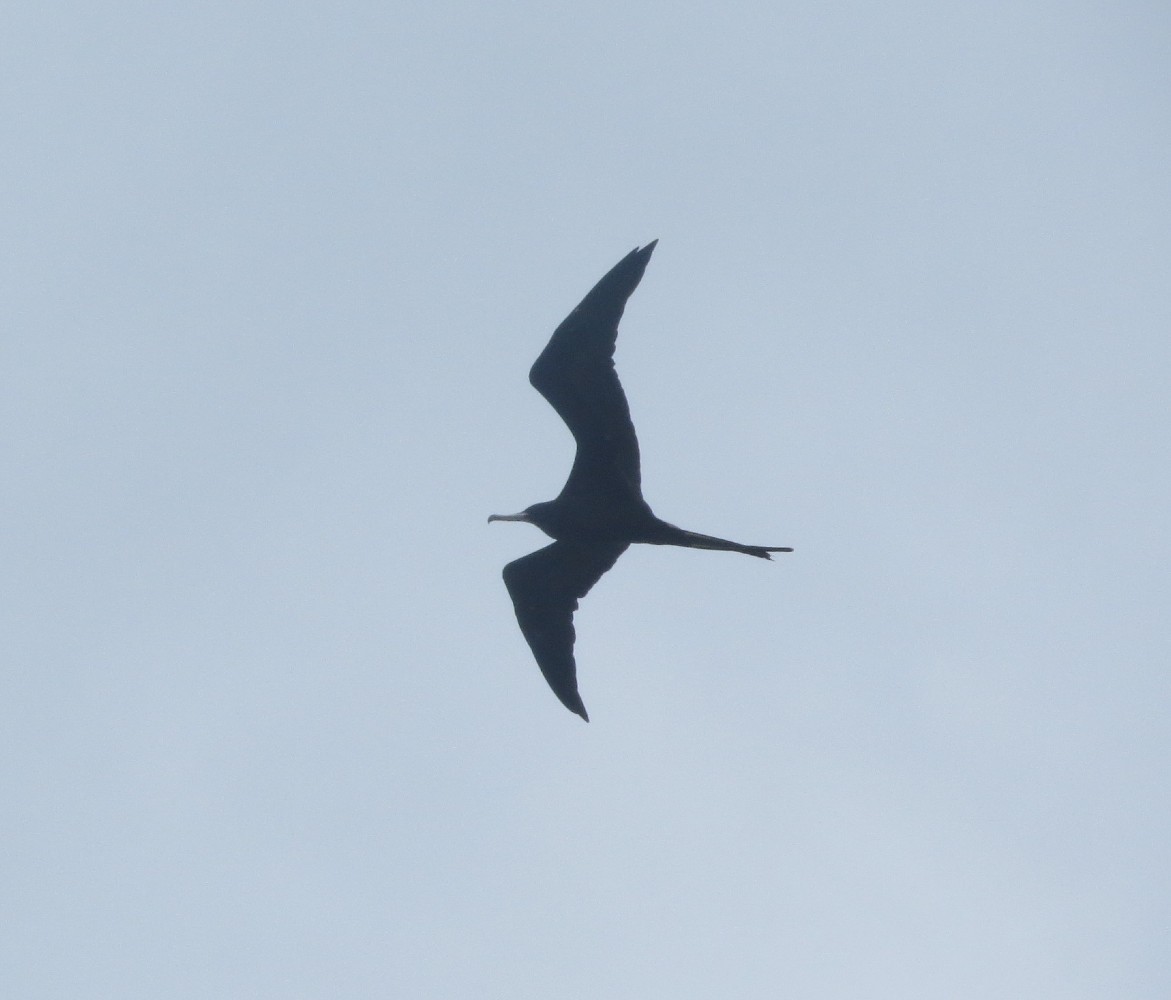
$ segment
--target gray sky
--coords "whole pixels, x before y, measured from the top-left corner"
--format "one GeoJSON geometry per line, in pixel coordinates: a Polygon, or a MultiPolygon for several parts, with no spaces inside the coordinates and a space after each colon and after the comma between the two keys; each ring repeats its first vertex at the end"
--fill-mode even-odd
{"type": "Polygon", "coordinates": [[[577,12],[539,4],[13,2],[0,13],[3,256],[0,781],[0,984],[6,997],[179,1000],[356,997],[1161,999],[1171,994],[1168,606],[1171,312],[1171,18],[1159,3],[684,4],[601,1],[577,12]],[[580,681],[592,724],[566,713],[546,687],[516,626],[499,568],[545,541],[535,529],[484,520],[556,495],[572,460],[572,438],[525,376],[556,323],[621,255],[655,237],[662,240],[623,323],[617,357],[643,447],[645,494],[662,517],[697,531],[798,550],[770,564],[730,554],[635,547],[578,612],[580,681]]]}

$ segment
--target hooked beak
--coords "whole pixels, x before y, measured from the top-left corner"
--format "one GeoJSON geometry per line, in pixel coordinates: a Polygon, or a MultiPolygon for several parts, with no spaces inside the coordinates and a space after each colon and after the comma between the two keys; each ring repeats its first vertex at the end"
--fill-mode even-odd
{"type": "Polygon", "coordinates": [[[514,521],[527,522],[529,519],[527,512],[523,511],[519,513],[510,515],[503,515],[493,514],[488,517],[488,523],[495,521],[514,521]]]}

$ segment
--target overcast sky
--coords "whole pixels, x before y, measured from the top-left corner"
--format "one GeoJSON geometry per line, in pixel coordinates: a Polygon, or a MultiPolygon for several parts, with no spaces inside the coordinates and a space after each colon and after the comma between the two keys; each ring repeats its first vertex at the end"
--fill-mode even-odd
{"type": "Polygon", "coordinates": [[[11,0],[0,13],[2,304],[0,347],[0,993],[25,1000],[262,1000],[413,997],[1165,1000],[1171,993],[1171,642],[1168,638],[1171,463],[1171,13],[1144,2],[597,3],[167,2],[11,0]],[[499,569],[546,541],[535,528],[485,520],[556,496],[572,461],[572,437],[526,378],[554,326],[619,257],[656,237],[662,240],[623,321],[616,358],[642,444],[645,494],[660,516],[693,530],[797,550],[770,563],[726,553],[635,546],[585,600],[577,619],[579,677],[591,724],[566,712],[543,682],[514,618],[499,569]]]}

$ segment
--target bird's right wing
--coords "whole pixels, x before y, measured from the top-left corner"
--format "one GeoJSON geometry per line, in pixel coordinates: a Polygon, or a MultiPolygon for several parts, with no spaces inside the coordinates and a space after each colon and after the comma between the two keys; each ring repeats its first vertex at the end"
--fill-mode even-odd
{"type": "Polygon", "coordinates": [[[586,546],[564,541],[558,541],[504,566],[503,578],[513,602],[518,623],[547,682],[566,708],[588,721],[588,715],[578,692],[574,654],[575,632],[572,619],[579,602],[627,548],[627,543],[618,543],[607,546],[586,546]]]}
{"type": "Polygon", "coordinates": [[[577,441],[577,456],[565,491],[581,493],[612,492],[616,487],[640,496],[640,461],[638,445],[627,401],[613,363],[618,327],[627,300],[639,284],[657,241],[631,252],[609,271],[559,326],[530,370],[530,381],[564,420],[577,441]]]}

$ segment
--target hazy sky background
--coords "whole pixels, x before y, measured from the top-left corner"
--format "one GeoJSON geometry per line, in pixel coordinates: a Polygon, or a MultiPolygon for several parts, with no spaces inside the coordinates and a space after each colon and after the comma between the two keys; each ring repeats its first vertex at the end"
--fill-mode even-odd
{"type": "Polygon", "coordinates": [[[93,3],[14,0],[0,11],[2,336],[0,400],[0,677],[0,992],[24,1000],[434,997],[1163,1000],[1171,994],[1171,643],[1168,638],[1171,463],[1171,14],[1157,2],[599,3],[93,3]],[[517,628],[499,570],[545,536],[485,518],[555,496],[572,462],[572,438],[525,376],[555,325],[622,254],[657,237],[662,241],[624,319],[616,357],[643,445],[645,494],[660,516],[694,530],[798,550],[769,564],[735,555],[636,546],[582,603],[577,656],[590,725],[565,712],[545,685],[517,628]]]}

